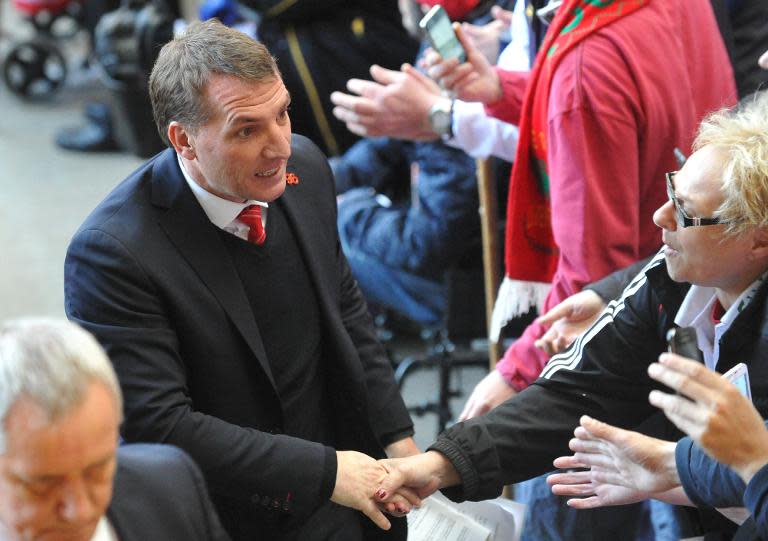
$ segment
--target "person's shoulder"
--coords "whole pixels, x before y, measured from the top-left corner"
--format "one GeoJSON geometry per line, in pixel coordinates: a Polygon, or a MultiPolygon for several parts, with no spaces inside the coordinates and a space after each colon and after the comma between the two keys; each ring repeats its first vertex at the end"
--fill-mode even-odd
{"type": "Polygon", "coordinates": [[[660,15],[667,9],[656,5],[664,2],[650,2],[648,5],[608,24],[590,34],[563,55],[554,72],[550,96],[549,111],[550,119],[575,110],[584,110],[603,115],[610,115],[619,120],[629,122],[642,115],[641,93],[638,88],[638,80],[658,68],[660,53],[675,51],[671,44],[674,40],[674,26],[660,15]],[[655,54],[646,54],[651,49],[655,54]]]}
{"type": "Polygon", "coordinates": [[[222,531],[211,502],[202,473],[190,456],[180,449],[170,445],[160,444],[127,444],[119,447],[117,453],[117,466],[109,515],[118,533],[124,534],[126,539],[174,539],[196,540],[229,539],[222,531]]]}
{"type": "MultiPolygon", "coordinates": [[[[291,147],[292,153],[287,165],[288,181],[289,184],[301,184],[300,191],[303,191],[307,184],[300,181],[303,179],[311,178],[315,180],[326,178],[332,183],[332,173],[326,156],[318,146],[308,138],[304,136],[296,134],[292,134],[291,147]]],[[[324,183],[312,182],[313,186],[323,185],[324,183]]]]}
{"type": "Polygon", "coordinates": [[[78,229],[75,235],[86,230],[101,230],[107,232],[122,233],[139,228],[142,221],[139,217],[151,208],[152,179],[159,174],[158,170],[175,166],[175,154],[171,149],[167,149],[142,164],[128,175],[94,207],[78,229]],[[125,228],[125,223],[131,223],[131,228],[125,228]]]}
{"type": "Polygon", "coordinates": [[[197,487],[202,477],[199,468],[190,456],[181,449],[172,445],[162,444],[136,444],[120,445],[117,454],[117,464],[116,483],[122,483],[135,489],[140,486],[144,490],[159,494],[169,491],[189,491],[191,487],[197,487]]]}
{"type": "Polygon", "coordinates": [[[291,137],[291,146],[292,152],[290,162],[298,160],[318,160],[318,159],[327,161],[326,157],[320,148],[309,138],[299,134],[293,133],[291,137]]]}
{"type": "Polygon", "coordinates": [[[681,53],[682,44],[686,41],[681,38],[691,32],[714,31],[711,39],[720,40],[720,35],[712,10],[710,0],[687,0],[683,2],[669,2],[662,0],[649,0],[643,7],[603,27],[584,41],[587,50],[604,51],[610,48],[618,53],[617,59],[631,60],[646,59],[657,65],[675,60],[683,61],[686,59],[666,58],[665,55],[674,56],[681,53]]]}

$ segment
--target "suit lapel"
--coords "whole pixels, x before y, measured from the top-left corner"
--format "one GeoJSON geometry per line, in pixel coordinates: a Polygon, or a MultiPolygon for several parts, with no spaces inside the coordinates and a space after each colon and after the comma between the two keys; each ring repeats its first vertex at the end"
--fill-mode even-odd
{"type": "Polygon", "coordinates": [[[179,252],[195,271],[205,285],[217,299],[253,352],[272,385],[276,388],[261,337],[240,278],[230,257],[220,238],[217,229],[210,222],[186,183],[178,166],[176,155],[172,150],[167,150],[158,161],[153,174],[152,199],[153,204],[166,210],[160,214],[159,222],[179,252]]]}
{"type": "Polygon", "coordinates": [[[317,233],[326,230],[329,225],[322,223],[322,213],[315,211],[319,202],[310,202],[302,201],[300,190],[294,189],[289,185],[280,200],[290,225],[296,236],[297,243],[306,262],[311,281],[317,294],[324,321],[331,323],[332,329],[337,323],[336,311],[328,309],[333,303],[326,285],[333,283],[337,277],[329,276],[325,273],[325,268],[321,261],[322,253],[318,247],[324,246],[322,242],[316,238],[317,233]]]}
{"type": "Polygon", "coordinates": [[[113,508],[111,504],[107,512],[107,518],[119,541],[132,541],[132,538],[128,530],[124,526],[118,513],[113,508]]]}

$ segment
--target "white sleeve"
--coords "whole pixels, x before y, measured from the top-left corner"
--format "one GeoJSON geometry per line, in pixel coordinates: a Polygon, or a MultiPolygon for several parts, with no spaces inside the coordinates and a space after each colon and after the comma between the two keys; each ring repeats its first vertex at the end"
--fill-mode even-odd
{"type": "Polygon", "coordinates": [[[453,137],[445,141],[448,145],[461,149],[474,158],[486,158],[491,155],[512,162],[516,151],[519,134],[518,127],[489,116],[485,113],[484,106],[478,102],[467,102],[455,100],[453,110],[453,137]]]}

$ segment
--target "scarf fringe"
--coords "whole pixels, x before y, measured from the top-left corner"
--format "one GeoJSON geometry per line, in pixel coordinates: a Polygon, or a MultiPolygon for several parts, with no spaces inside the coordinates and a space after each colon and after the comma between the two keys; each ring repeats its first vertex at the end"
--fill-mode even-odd
{"type": "Polygon", "coordinates": [[[493,343],[498,343],[502,328],[511,320],[528,312],[531,307],[536,307],[539,313],[542,313],[545,299],[551,288],[551,283],[536,282],[515,280],[505,276],[499,290],[492,314],[489,338],[493,343]]]}

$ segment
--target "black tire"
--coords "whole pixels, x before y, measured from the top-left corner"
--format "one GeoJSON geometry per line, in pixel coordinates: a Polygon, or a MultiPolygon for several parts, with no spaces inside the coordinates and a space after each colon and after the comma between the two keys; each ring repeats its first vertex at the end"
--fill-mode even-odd
{"type": "Polygon", "coordinates": [[[36,39],[22,42],[13,47],[4,60],[2,69],[4,82],[11,92],[25,100],[43,100],[51,98],[63,85],[67,74],[67,67],[64,57],[56,46],[45,40],[36,39]]]}

